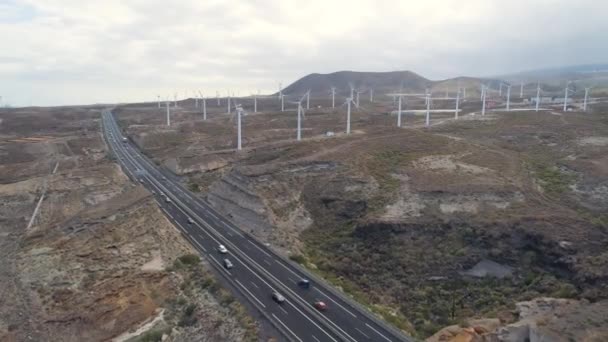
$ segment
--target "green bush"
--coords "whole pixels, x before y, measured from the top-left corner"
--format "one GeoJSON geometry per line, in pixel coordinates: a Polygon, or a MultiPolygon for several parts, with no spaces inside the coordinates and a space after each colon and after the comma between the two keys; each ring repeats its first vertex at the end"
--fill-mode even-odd
{"type": "Polygon", "coordinates": [[[299,264],[300,264],[304,265],[306,262],[306,260],[304,256],[300,254],[293,254],[289,256],[289,260],[290,259],[295,262],[299,264]]]}
{"type": "Polygon", "coordinates": [[[178,259],[182,264],[190,266],[199,264],[200,262],[200,258],[198,255],[192,254],[185,254],[187,255],[180,256],[178,259]]]}

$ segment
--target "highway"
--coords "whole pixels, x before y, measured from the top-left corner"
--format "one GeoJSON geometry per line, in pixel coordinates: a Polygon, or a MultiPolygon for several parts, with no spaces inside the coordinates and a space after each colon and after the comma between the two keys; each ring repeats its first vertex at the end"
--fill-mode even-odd
{"type": "Polygon", "coordinates": [[[134,181],[140,183],[153,193],[162,211],[192,245],[237,291],[290,341],[306,342],[311,341],[413,341],[398,330],[377,318],[370,312],[303,268],[275,253],[248,233],[235,225],[201,199],[182,186],[175,176],[159,168],[139,151],[130,141],[123,141],[123,136],[110,110],[103,110],[102,115],[102,128],[105,139],[125,173],[134,181]],[[287,300],[279,304],[272,299],[273,290],[279,292],[287,300]],[[313,306],[317,300],[327,303],[327,310],[319,311],[313,306]],[[300,279],[309,279],[310,287],[305,289],[297,284],[300,279]],[[228,270],[222,262],[227,257],[235,266],[228,270]],[[221,244],[227,247],[228,254],[220,254],[217,247],[221,244]]]}

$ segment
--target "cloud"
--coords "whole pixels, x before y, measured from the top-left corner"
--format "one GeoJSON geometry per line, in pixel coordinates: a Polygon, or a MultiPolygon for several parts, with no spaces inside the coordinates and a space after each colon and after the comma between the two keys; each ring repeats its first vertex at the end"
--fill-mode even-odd
{"type": "Polygon", "coordinates": [[[608,22],[603,17],[608,9],[608,3],[588,0],[537,0],[532,3],[526,0],[430,0],[419,2],[393,0],[307,1],[286,0],[280,1],[206,1],[114,0],[96,1],[74,0],[25,0],[3,2],[0,6],[0,38],[4,45],[0,52],[0,96],[14,104],[60,104],[146,100],[197,89],[209,94],[230,89],[243,95],[256,90],[275,91],[279,82],[286,84],[311,72],[330,72],[340,70],[384,71],[389,70],[411,70],[431,78],[445,78],[460,75],[490,75],[540,67],[603,62],[608,54],[608,22]]]}

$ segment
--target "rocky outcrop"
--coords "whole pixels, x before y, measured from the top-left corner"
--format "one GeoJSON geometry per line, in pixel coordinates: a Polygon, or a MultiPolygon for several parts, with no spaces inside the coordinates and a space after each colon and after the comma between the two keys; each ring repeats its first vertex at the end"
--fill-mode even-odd
{"type": "Polygon", "coordinates": [[[593,303],[567,299],[545,298],[539,298],[529,301],[516,303],[515,317],[516,321],[506,325],[498,319],[471,320],[464,326],[455,325],[444,328],[426,340],[428,342],[459,342],[463,341],[488,342],[559,342],[582,341],[606,341],[608,337],[608,327],[605,320],[608,315],[608,301],[593,303]]]}

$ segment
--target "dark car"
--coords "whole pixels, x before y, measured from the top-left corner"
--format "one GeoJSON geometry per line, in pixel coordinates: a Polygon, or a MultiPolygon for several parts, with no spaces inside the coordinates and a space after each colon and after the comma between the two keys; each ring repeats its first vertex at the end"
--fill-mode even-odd
{"type": "Polygon", "coordinates": [[[298,286],[302,287],[300,288],[308,289],[310,286],[310,281],[307,279],[306,279],[303,278],[298,281],[298,286]]]}

